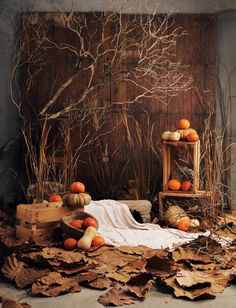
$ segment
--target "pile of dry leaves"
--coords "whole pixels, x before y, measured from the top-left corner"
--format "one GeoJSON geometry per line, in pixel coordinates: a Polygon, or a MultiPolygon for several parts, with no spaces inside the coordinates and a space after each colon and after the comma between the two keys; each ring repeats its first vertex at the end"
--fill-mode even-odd
{"type": "Polygon", "coordinates": [[[100,296],[98,300],[101,304],[119,306],[131,304],[144,299],[154,285],[158,289],[165,287],[177,297],[191,299],[214,298],[216,294],[223,291],[236,275],[236,240],[232,241],[228,246],[223,247],[211,237],[200,237],[188,244],[177,247],[171,252],[164,249],[153,249],[142,246],[130,247],[125,246],[115,247],[105,246],[85,252],[77,250],[73,251],[65,251],[60,243],[52,243],[48,245],[37,245],[33,243],[26,243],[16,239],[14,228],[0,227],[0,248],[1,274],[6,278],[11,281],[19,288],[28,288],[32,295],[55,296],[66,293],[80,292],[82,286],[103,290],[108,289],[106,293],[100,296]]]}
{"type": "MultiPolygon", "coordinates": [[[[186,246],[179,247],[172,251],[151,249],[143,246],[131,247],[122,246],[117,248],[105,246],[87,253],[78,251],[67,251],[57,246],[45,247],[34,245],[27,248],[23,246],[23,250],[17,242],[17,249],[9,248],[10,254],[4,257],[1,269],[3,275],[16,284],[17,288],[30,288],[31,295],[55,296],[65,293],[79,292],[82,285],[97,289],[110,289],[98,298],[99,302],[104,305],[114,305],[118,306],[130,304],[145,298],[153,285],[166,287],[173,291],[176,297],[184,297],[190,299],[196,299],[204,297],[214,298],[216,294],[223,291],[228,284],[236,276],[236,246],[234,242],[225,250],[212,238],[200,237],[186,246]]],[[[1,246],[8,246],[1,240],[1,246]]]]}

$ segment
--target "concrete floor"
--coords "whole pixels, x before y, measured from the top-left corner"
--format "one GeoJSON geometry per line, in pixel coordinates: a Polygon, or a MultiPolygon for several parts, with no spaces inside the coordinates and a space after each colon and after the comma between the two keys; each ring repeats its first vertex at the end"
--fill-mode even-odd
{"type": "MultiPolygon", "coordinates": [[[[96,308],[104,307],[96,301],[100,295],[106,292],[83,288],[80,293],[62,295],[54,298],[31,297],[23,290],[18,290],[10,284],[0,282],[0,295],[4,295],[15,300],[21,299],[21,303],[25,301],[32,305],[33,308],[73,308],[77,307],[96,308]]],[[[230,287],[226,288],[224,292],[217,295],[216,299],[212,299],[197,301],[189,301],[175,298],[170,294],[166,294],[153,289],[147,298],[142,303],[138,302],[132,305],[122,306],[125,307],[131,307],[150,308],[154,307],[163,308],[172,308],[179,306],[182,308],[192,308],[196,307],[207,308],[236,308],[236,285],[231,285],[230,287]]]]}

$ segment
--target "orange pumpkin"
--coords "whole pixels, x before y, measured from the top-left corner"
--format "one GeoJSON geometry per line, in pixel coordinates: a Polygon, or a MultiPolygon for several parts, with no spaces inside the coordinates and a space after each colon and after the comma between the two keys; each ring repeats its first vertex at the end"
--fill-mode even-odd
{"type": "Polygon", "coordinates": [[[99,247],[104,245],[105,243],[105,241],[103,237],[98,235],[94,237],[92,241],[92,246],[94,246],[99,247]]]}
{"type": "Polygon", "coordinates": [[[199,140],[199,135],[197,133],[191,132],[193,133],[189,133],[186,138],[187,140],[187,141],[191,142],[195,142],[199,140]]]}
{"type": "Polygon", "coordinates": [[[181,219],[180,219],[178,223],[177,224],[177,228],[182,231],[188,231],[190,229],[191,225],[191,221],[189,217],[185,217],[181,219]]]}
{"type": "Polygon", "coordinates": [[[96,228],[97,230],[98,226],[96,219],[92,217],[88,217],[84,219],[82,224],[82,228],[87,229],[85,228],[91,227],[89,226],[96,228]]]}
{"type": "Polygon", "coordinates": [[[63,201],[61,196],[57,194],[54,194],[50,196],[48,200],[50,202],[62,202],[63,201]]]}
{"type": "Polygon", "coordinates": [[[73,238],[67,238],[64,242],[64,248],[67,250],[74,250],[77,246],[77,240],[73,238]]]}
{"type": "Polygon", "coordinates": [[[185,119],[180,119],[177,124],[178,128],[181,129],[188,129],[190,127],[190,123],[189,120],[185,119]]]}
{"type": "Polygon", "coordinates": [[[73,220],[70,222],[70,225],[74,227],[74,228],[78,228],[78,229],[82,228],[82,226],[83,220],[77,219],[73,220]]]}
{"type": "Polygon", "coordinates": [[[183,191],[187,191],[191,190],[192,185],[190,181],[186,180],[183,182],[182,181],[181,188],[183,191]]]}
{"type": "Polygon", "coordinates": [[[168,189],[175,191],[181,190],[180,189],[181,187],[181,183],[176,179],[172,179],[167,183],[168,189]]]}

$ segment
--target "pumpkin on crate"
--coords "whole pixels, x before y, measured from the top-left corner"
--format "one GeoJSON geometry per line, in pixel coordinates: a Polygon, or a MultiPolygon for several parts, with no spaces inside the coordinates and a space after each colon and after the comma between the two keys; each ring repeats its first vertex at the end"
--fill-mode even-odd
{"type": "Polygon", "coordinates": [[[63,198],[63,204],[68,207],[70,208],[74,208],[74,209],[78,208],[82,208],[86,205],[88,205],[91,201],[91,197],[89,194],[85,193],[78,193],[80,194],[74,193],[67,193],[63,198]]]}

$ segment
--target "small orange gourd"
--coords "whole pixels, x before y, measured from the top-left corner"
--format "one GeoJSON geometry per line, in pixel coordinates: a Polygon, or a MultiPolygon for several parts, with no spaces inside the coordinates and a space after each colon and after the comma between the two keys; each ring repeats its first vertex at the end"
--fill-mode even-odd
{"type": "Polygon", "coordinates": [[[183,181],[181,185],[181,189],[184,191],[188,191],[191,190],[192,185],[190,181],[186,180],[184,181],[183,181]]]}
{"type": "Polygon", "coordinates": [[[67,238],[64,242],[64,248],[67,250],[74,250],[77,246],[77,240],[73,238],[67,238]]]}
{"type": "Polygon", "coordinates": [[[199,135],[196,133],[191,132],[191,133],[187,135],[186,140],[187,138],[187,141],[191,142],[195,142],[199,140],[199,135]]]}
{"type": "Polygon", "coordinates": [[[181,183],[176,179],[172,179],[167,183],[168,189],[175,191],[181,190],[180,189],[181,187],[181,183]]]}
{"type": "Polygon", "coordinates": [[[182,231],[188,231],[190,229],[191,225],[191,221],[189,217],[183,217],[183,218],[179,220],[177,224],[177,228],[182,231]]]}
{"type": "Polygon", "coordinates": [[[180,119],[177,124],[178,128],[181,129],[188,129],[190,127],[190,123],[189,120],[185,119],[180,119]]]}

